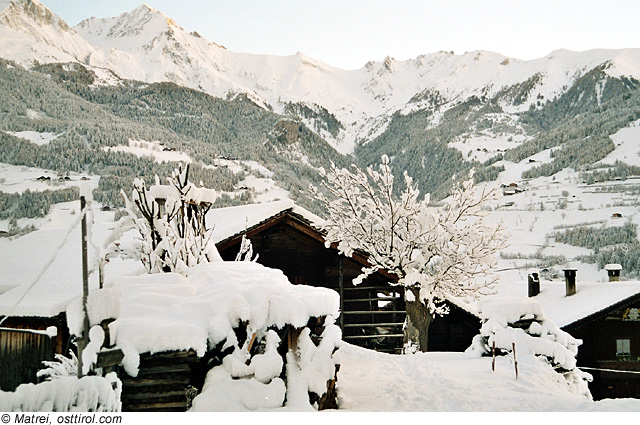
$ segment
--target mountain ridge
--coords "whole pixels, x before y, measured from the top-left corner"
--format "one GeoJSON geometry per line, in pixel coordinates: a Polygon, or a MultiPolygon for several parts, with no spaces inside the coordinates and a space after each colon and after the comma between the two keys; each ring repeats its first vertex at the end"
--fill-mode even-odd
{"type": "MultiPolygon", "coordinates": [[[[365,144],[384,132],[392,114],[428,110],[437,115],[473,97],[494,97],[501,92],[529,81],[532,88],[515,102],[511,99],[501,98],[500,106],[505,114],[520,113],[561,95],[581,76],[598,66],[608,63],[606,74],[614,78],[625,77],[640,78],[640,49],[598,49],[582,52],[559,49],[542,58],[525,61],[486,51],[476,51],[458,55],[446,52],[429,53],[401,62],[388,57],[380,61],[371,61],[358,70],[341,70],[300,53],[286,56],[262,55],[232,52],[199,36],[187,32],[169,17],[147,5],[141,5],[133,10],[112,18],[88,18],[69,30],[69,37],[53,37],[44,47],[41,34],[31,35],[32,45],[39,48],[21,49],[21,54],[3,50],[3,57],[25,64],[33,60],[41,62],[64,62],[70,59],[92,66],[107,68],[123,78],[149,82],[169,81],[205,92],[222,99],[245,95],[259,105],[283,115],[288,104],[299,104],[313,108],[318,107],[334,116],[342,124],[339,132],[320,134],[342,154],[353,153],[357,146],[365,144]],[[48,49],[65,54],[41,54],[48,49]],[[33,51],[33,57],[25,56],[24,51],[33,51]],[[432,97],[438,97],[442,100],[434,105],[432,97]]],[[[1,19],[7,8],[0,13],[0,41],[7,45],[7,37],[17,34],[25,40],[25,25],[10,32],[1,19]]],[[[23,5],[22,10],[47,8],[36,0],[4,0],[0,5],[23,5]]],[[[312,119],[299,117],[313,132],[319,124],[312,119]]],[[[49,10],[53,20],[60,19],[49,10]]]]}

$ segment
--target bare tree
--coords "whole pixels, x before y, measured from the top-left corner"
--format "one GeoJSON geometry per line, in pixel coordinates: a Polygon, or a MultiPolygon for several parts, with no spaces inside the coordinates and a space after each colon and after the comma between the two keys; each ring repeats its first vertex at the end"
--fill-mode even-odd
{"type": "Polygon", "coordinates": [[[328,214],[326,245],[336,243],[340,252],[350,257],[355,250],[364,251],[370,264],[353,283],[358,284],[376,270],[383,269],[398,276],[398,284],[404,286],[407,316],[405,326],[405,352],[426,351],[429,326],[436,314],[441,315],[448,313],[444,301],[451,297],[477,296],[483,288],[490,288],[494,281],[488,273],[495,264],[495,253],[507,245],[502,225],[491,226],[485,223],[483,205],[498,196],[497,190],[474,188],[472,176],[466,181],[455,184],[451,195],[440,208],[430,205],[430,195],[422,197],[408,174],[404,173],[405,189],[397,195],[387,155],[383,156],[378,172],[370,166],[365,172],[354,166],[353,170],[339,169],[332,164],[323,184],[332,195],[330,200],[312,185],[311,191],[324,206],[328,214]]]}

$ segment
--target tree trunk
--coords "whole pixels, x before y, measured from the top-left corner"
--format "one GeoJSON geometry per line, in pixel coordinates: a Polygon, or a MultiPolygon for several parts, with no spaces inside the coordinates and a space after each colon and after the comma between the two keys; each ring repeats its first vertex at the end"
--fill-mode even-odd
{"type": "Polygon", "coordinates": [[[406,318],[404,332],[404,353],[419,352],[427,352],[428,346],[428,333],[429,327],[433,319],[433,315],[428,310],[424,303],[419,299],[419,288],[408,288],[413,294],[414,301],[405,301],[406,311],[406,318]]]}

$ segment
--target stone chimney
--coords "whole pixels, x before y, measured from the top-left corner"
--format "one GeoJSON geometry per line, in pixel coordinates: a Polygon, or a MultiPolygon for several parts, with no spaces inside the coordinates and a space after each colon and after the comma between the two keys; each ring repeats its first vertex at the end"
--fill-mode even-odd
{"type": "Polygon", "coordinates": [[[576,276],[577,270],[575,269],[564,269],[565,278],[566,286],[566,296],[570,296],[576,294],[576,276]]]}
{"type": "Polygon", "coordinates": [[[528,297],[534,297],[540,293],[540,277],[538,269],[530,269],[528,275],[528,297]]]}
{"type": "Polygon", "coordinates": [[[620,278],[622,267],[620,264],[609,264],[605,265],[605,271],[606,269],[609,277],[609,282],[616,282],[620,280],[620,278]]]}

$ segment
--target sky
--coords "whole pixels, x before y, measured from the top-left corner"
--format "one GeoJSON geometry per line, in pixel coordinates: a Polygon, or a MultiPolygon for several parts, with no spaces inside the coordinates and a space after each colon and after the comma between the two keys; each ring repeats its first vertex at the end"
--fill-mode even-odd
{"type": "MultiPolygon", "coordinates": [[[[601,48],[640,48],[640,1],[632,0],[321,0],[146,0],[146,4],[168,16],[187,31],[196,31],[205,38],[236,52],[281,55],[290,55],[299,52],[338,68],[357,69],[372,60],[379,61],[389,56],[397,60],[404,60],[443,50],[461,54],[468,51],[485,50],[524,60],[540,58],[560,48],[579,51],[601,48]]],[[[140,6],[145,0],[40,0],[72,26],[91,16],[102,18],[116,16],[140,6]]]]}

